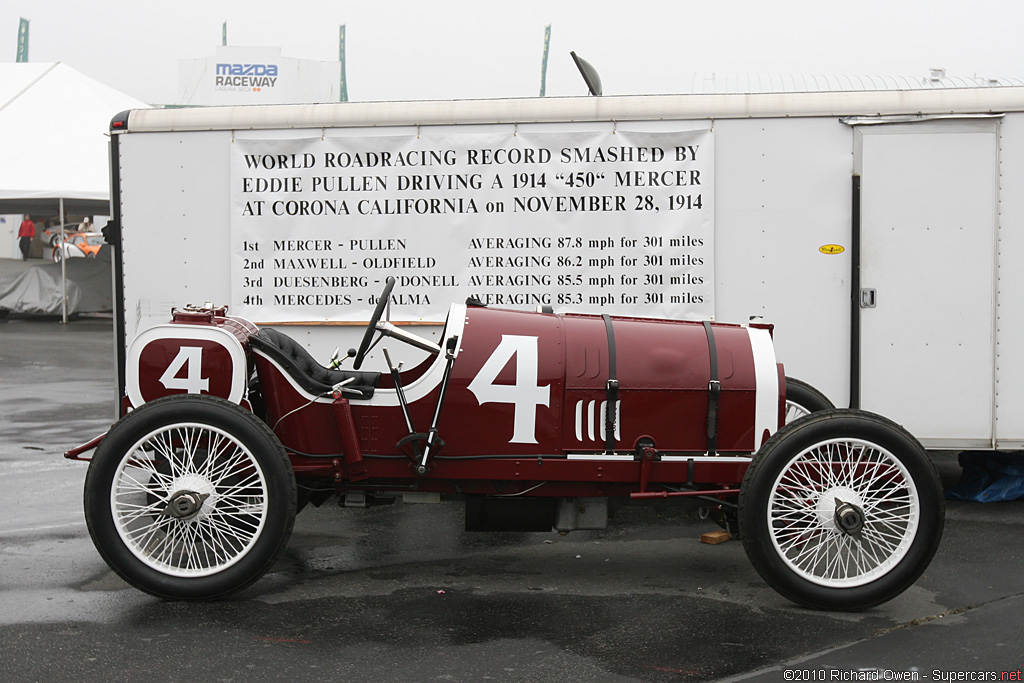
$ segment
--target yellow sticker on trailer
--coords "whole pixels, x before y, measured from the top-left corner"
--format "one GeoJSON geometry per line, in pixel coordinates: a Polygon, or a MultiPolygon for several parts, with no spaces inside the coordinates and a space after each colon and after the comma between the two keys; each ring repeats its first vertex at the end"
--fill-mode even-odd
{"type": "Polygon", "coordinates": [[[824,254],[829,255],[834,255],[843,253],[845,250],[844,246],[833,244],[827,244],[819,247],[819,251],[824,254]]]}

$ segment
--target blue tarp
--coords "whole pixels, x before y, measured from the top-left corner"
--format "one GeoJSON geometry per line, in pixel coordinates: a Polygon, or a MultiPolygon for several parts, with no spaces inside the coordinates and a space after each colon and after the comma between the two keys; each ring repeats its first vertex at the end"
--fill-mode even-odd
{"type": "Polygon", "coordinates": [[[961,477],[958,483],[946,492],[947,499],[966,500],[981,502],[997,502],[1017,500],[1024,498],[1024,454],[1015,454],[986,451],[960,453],[958,459],[962,469],[961,477]]]}

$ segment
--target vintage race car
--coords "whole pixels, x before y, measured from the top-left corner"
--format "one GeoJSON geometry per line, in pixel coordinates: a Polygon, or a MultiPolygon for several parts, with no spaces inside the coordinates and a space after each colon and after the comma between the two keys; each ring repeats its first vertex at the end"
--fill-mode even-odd
{"type": "Polygon", "coordinates": [[[774,353],[771,327],[494,309],[472,301],[451,306],[439,345],[382,319],[395,282],[389,278],[349,369],[318,364],[303,346],[279,331],[255,326],[214,307],[176,309],[170,323],[144,331],[128,348],[124,416],[103,436],[67,454],[75,459],[98,444],[85,481],[85,513],[94,544],[112,569],[135,587],[166,599],[214,599],[253,584],[269,569],[289,539],[297,509],[336,494],[344,506],[365,506],[399,499],[410,502],[464,500],[467,530],[565,530],[605,528],[609,504],[658,498],[705,506],[724,527],[739,537],[756,570],[784,597],[813,608],[855,610],[877,605],[901,593],[921,575],[937,549],[943,526],[943,493],[934,467],[918,441],[892,421],[863,411],[832,409],[826,398],[803,383],[787,381],[774,353]],[[425,350],[426,360],[407,371],[393,365],[385,348],[389,373],[360,370],[369,350],[384,337],[425,350]],[[807,414],[786,425],[787,409],[807,414]]]}

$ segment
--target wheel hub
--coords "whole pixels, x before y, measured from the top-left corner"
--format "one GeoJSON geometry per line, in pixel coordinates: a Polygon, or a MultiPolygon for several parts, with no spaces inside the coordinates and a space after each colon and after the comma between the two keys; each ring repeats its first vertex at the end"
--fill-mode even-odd
{"type": "Polygon", "coordinates": [[[166,489],[169,494],[162,512],[163,515],[182,520],[204,519],[209,513],[212,505],[216,504],[215,488],[208,478],[200,474],[190,473],[175,478],[166,489]]]}
{"type": "Polygon", "coordinates": [[[864,525],[865,520],[863,511],[860,507],[836,498],[837,504],[834,515],[834,520],[838,528],[845,533],[851,535],[855,536],[859,534],[864,525]]]}
{"type": "Polygon", "coordinates": [[[843,486],[839,486],[828,489],[820,495],[816,503],[816,515],[821,526],[833,529],[844,534],[853,535],[860,533],[865,523],[864,502],[859,494],[851,488],[843,486]]]}
{"type": "Polygon", "coordinates": [[[186,490],[181,490],[176,492],[168,499],[167,504],[163,510],[163,514],[178,519],[189,519],[197,515],[202,508],[203,504],[210,494],[201,494],[194,491],[186,490]]]}

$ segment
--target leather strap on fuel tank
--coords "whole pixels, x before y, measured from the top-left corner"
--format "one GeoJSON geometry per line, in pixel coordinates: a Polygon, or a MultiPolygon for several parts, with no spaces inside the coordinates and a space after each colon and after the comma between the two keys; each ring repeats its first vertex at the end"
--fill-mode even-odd
{"type": "Polygon", "coordinates": [[[608,339],[609,357],[609,378],[606,383],[606,402],[604,419],[605,433],[605,454],[611,454],[615,448],[616,419],[619,383],[617,377],[616,347],[612,321],[608,314],[601,314],[604,322],[608,339]]]}
{"type": "Polygon", "coordinates": [[[721,386],[718,376],[718,364],[717,351],[712,324],[708,321],[704,321],[703,325],[707,336],[710,360],[710,379],[708,389],[708,418],[707,423],[708,455],[716,455],[717,444],[718,403],[721,391],[721,386]]]}

